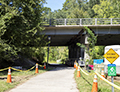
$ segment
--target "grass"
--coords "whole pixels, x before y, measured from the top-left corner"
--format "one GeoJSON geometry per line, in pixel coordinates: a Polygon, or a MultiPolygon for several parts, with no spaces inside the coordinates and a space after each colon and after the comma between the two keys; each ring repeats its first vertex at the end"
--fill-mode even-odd
{"type": "MultiPolygon", "coordinates": [[[[77,86],[79,90],[79,92],[91,92],[94,78],[94,73],[92,70],[92,74],[91,72],[89,76],[87,76],[81,72],[81,77],[77,78],[76,75],[77,75],[77,71],[75,71],[74,75],[77,85],[77,86]]],[[[111,92],[111,85],[108,84],[102,80],[98,77],[97,76],[98,84],[98,92],[111,92]]],[[[114,84],[118,85],[119,87],[120,85],[120,81],[114,81],[114,84]]],[[[115,88],[114,89],[115,92],[120,92],[120,90],[119,90],[115,88]]]]}
{"type": "Polygon", "coordinates": [[[6,90],[6,92],[11,89],[18,85],[19,84],[24,82],[32,77],[37,75],[41,73],[43,73],[49,70],[53,69],[54,68],[49,68],[45,70],[41,69],[39,69],[39,73],[37,74],[35,74],[35,68],[32,70],[27,72],[23,72],[13,71],[11,72],[12,82],[13,83],[6,83],[7,79],[7,71],[0,72],[0,92],[5,92],[6,90]]]}

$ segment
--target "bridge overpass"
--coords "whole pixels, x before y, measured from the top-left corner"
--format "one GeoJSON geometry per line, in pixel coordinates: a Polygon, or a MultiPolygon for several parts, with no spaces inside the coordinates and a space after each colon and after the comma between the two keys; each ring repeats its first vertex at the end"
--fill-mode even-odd
{"type": "Polygon", "coordinates": [[[54,20],[50,19],[49,21],[45,19],[44,18],[44,23],[46,23],[45,29],[42,33],[46,35],[47,36],[51,36],[51,41],[50,45],[53,46],[68,46],[69,48],[69,58],[77,58],[82,57],[84,60],[87,56],[84,50],[76,45],[77,41],[78,42],[85,44],[87,47],[88,43],[87,40],[87,36],[85,32],[84,31],[84,26],[86,26],[90,28],[96,36],[98,34],[97,41],[96,45],[119,45],[120,43],[120,19],[118,18],[102,18],[98,18],[90,19],[92,18],[87,18],[85,19],[52,19],[54,20]]]}

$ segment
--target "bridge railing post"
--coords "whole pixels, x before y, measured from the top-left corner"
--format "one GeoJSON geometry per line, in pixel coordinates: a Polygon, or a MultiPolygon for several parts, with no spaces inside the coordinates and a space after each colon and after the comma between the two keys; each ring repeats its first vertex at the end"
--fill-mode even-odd
{"type": "Polygon", "coordinates": [[[112,26],[112,21],[113,19],[111,17],[111,24],[112,26]]]}
{"type": "Polygon", "coordinates": [[[67,25],[66,18],[64,21],[64,25],[67,25]]]}
{"type": "Polygon", "coordinates": [[[51,27],[51,19],[49,19],[49,24],[51,27]]]}
{"type": "Polygon", "coordinates": [[[97,18],[95,18],[95,25],[97,25],[97,18]]]}
{"type": "Polygon", "coordinates": [[[80,25],[82,25],[82,19],[80,19],[80,25]]]}

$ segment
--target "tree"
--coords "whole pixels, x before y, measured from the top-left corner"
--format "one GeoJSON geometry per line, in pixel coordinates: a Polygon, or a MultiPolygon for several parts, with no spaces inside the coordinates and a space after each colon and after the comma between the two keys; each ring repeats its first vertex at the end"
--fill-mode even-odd
{"type": "MultiPolygon", "coordinates": [[[[114,8],[112,7],[110,2],[106,1],[100,1],[102,2],[98,5],[95,5],[93,8],[94,12],[98,15],[95,17],[100,18],[110,18],[113,14],[112,13],[114,10],[114,8]]],[[[115,17],[115,16],[114,15],[114,17],[115,17]]]]}
{"type": "Polygon", "coordinates": [[[76,7],[76,0],[66,0],[64,4],[63,5],[63,10],[66,10],[64,11],[69,10],[76,7]]]}
{"type": "MultiPolygon", "coordinates": [[[[4,53],[4,56],[2,55],[3,56],[0,61],[2,61],[2,59],[8,60],[9,57],[10,60],[11,58],[11,56],[16,55],[19,53],[25,53],[25,50],[33,47],[37,48],[39,45],[39,47],[45,43],[43,39],[45,37],[42,35],[40,35],[40,31],[44,30],[40,27],[42,20],[42,18],[41,20],[43,8],[42,6],[45,1],[44,0],[38,1],[40,0],[28,0],[30,1],[22,0],[13,0],[15,1],[7,0],[2,0],[0,6],[0,34],[1,32],[0,39],[0,48],[4,50],[2,51],[1,49],[1,54],[4,53]],[[7,55],[8,58],[7,58],[6,58],[7,55]]],[[[26,54],[29,53],[28,51],[26,54]]]]}
{"type": "Polygon", "coordinates": [[[62,10],[58,9],[59,10],[54,11],[54,13],[53,13],[55,18],[66,18],[67,16],[66,17],[66,12],[62,10]]]}
{"type": "Polygon", "coordinates": [[[87,3],[88,9],[89,10],[87,10],[90,17],[91,18],[93,18],[96,14],[93,9],[92,9],[94,5],[99,5],[100,4],[100,0],[89,0],[88,5],[87,3]]]}
{"type": "Polygon", "coordinates": [[[105,46],[95,46],[95,51],[96,55],[95,55],[94,59],[103,59],[104,51],[105,46]]]}
{"type": "MultiPolygon", "coordinates": [[[[49,49],[49,62],[56,61],[60,59],[64,61],[65,60],[68,58],[68,48],[66,47],[56,47],[58,46],[54,47],[51,46],[49,49]]],[[[48,55],[47,51],[47,47],[42,48],[44,49],[45,57],[45,61],[47,61],[47,53],[48,55]]]]}
{"type": "Polygon", "coordinates": [[[120,10],[120,4],[119,6],[120,2],[117,0],[100,0],[100,4],[98,6],[98,4],[93,6],[93,8],[92,8],[96,14],[97,15],[93,17],[100,18],[119,18],[120,16],[119,14],[120,10]]]}

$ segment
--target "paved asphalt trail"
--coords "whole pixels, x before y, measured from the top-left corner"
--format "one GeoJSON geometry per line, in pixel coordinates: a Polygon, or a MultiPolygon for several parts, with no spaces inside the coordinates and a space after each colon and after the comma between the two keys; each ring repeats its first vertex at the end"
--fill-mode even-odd
{"type": "Polygon", "coordinates": [[[8,92],[79,92],[77,88],[77,86],[74,79],[74,73],[75,69],[71,67],[57,67],[56,69],[46,72],[42,74],[37,75],[37,76],[32,78],[21,85],[20,85],[13,89],[8,92]]]}

